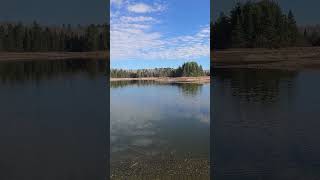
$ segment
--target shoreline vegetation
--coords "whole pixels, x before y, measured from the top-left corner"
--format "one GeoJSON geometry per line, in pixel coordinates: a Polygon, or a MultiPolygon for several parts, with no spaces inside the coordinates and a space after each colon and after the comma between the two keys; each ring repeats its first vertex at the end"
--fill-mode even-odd
{"type": "Polygon", "coordinates": [[[71,25],[72,24],[52,25],[41,25],[35,21],[32,23],[10,22],[0,22],[0,61],[13,61],[36,60],[47,60],[70,59],[100,59],[109,57],[109,31],[110,27],[109,24],[71,25]]]}
{"type": "Polygon", "coordinates": [[[213,37],[211,44],[211,68],[242,68],[265,69],[273,69],[293,71],[304,69],[320,69],[320,25],[315,25],[301,26],[297,25],[294,14],[290,9],[288,12],[283,11],[279,4],[273,0],[263,0],[259,1],[245,1],[239,2],[229,11],[225,13],[221,13],[215,22],[211,22],[211,37],[213,37]]]}
{"type": "Polygon", "coordinates": [[[79,25],[75,26],[70,24],[67,25],[63,24],[61,26],[55,25],[49,26],[41,25],[34,21],[32,24],[23,24],[20,22],[12,22],[6,23],[0,22],[0,52],[81,52],[98,51],[102,51],[106,50],[110,48],[109,43],[109,24],[101,24],[79,25]]]}
{"type": "Polygon", "coordinates": [[[161,83],[197,83],[201,84],[206,83],[210,83],[210,72],[203,70],[201,65],[199,65],[195,62],[186,62],[174,70],[174,68],[166,68],[144,69],[133,70],[115,69],[110,69],[110,82],[121,81],[155,81],[161,83]]]}
{"type": "Polygon", "coordinates": [[[110,82],[125,81],[153,81],[161,83],[192,83],[201,84],[210,83],[210,76],[201,76],[197,77],[150,77],[132,78],[110,78],[110,82]]]}
{"type": "Polygon", "coordinates": [[[211,21],[211,34],[213,38],[211,42],[211,48],[216,49],[243,48],[276,48],[295,47],[318,46],[320,41],[320,33],[319,29],[305,26],[298,26],[296,22],[294,14],[290,9],[288,13],[284,12],[276,1],[272,0],[264,0],[260,1],[250,1],[238,2],[232,10],[228,13],[221,13],[217,20],[213,23],[211,21]]]}

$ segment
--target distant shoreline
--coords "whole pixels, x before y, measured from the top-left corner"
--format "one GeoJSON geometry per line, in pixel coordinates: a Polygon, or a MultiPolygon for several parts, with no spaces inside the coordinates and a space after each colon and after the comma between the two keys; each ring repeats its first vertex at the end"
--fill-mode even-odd
{"type": "Polygon", "coordinates": [[[112,82],[121,81],[154,81],[162,83],[192,83],[203,84],[210,83],[210,76],[202,76],[200,77],[154,77],[136,78],[110,78],[111,83],[112,82]]]}
{"type": "Polygon", "coordinates": [[[273,49],[259,48],[229,49],[223,50],[211,51],[211,61],[213,68],[239,68],[262,69],[275,69],[292,71],[306,69],[320,69],[320,47],[297,47],[293,48],[287,48],[273,49]]]}
{"type": "Polygon", "coordinates": [[[39,60],[50,60],[69,59],[101,59],[110,57],[108,51],[94,51],[92,52],[0,52],[0,62],[3,61],[18,61],[39,60]]]}

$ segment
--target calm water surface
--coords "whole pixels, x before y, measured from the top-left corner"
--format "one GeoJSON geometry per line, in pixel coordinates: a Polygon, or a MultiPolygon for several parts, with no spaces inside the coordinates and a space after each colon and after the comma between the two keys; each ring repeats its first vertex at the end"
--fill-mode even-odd
{"type": "Polygon", "coordinates": [[[213,171],[213,178],[217,180],[255,180],[259,179],[268,180],[287,180],[320,179],[320,145],[319,141],[320,133],[320,86],[319,82],[320,76],[320,71],[306,71],[296,72],[248,70],[222,70],[216,69],[212,86],[213,112],[213,120],[211,129],[213,137],[211,141],[213,145],[212,157],[215,165],[213,171]]]}
{"type": "Polygon", "coordinates": [[[115,162],[125,160],[131,160],[139,157],[143,158],[163,155],[165,156],[169,154],[181,159],[186,157],[193,158],[201,158],[208,159],[209,155],[209,137],[210,119],[209,115],[210,105],[210,85],[178,84],[162,84],[142,82],[115,82],[111,84],[110,96],[111,100],[111,117],[110,121],[111,129],[111,161],[115,162]]]}
{"type": "Polygon", "coordinates": [[[108,101],[107,97],[108,91],[105,74],[106,64],[104,60],[67,60],[51,61],[43,60],[39,61],[13,62],[0,62],[0,179],[5,180],[90,180],[105,180],[107,167],[106,144],[108,136],[108,101]]]}

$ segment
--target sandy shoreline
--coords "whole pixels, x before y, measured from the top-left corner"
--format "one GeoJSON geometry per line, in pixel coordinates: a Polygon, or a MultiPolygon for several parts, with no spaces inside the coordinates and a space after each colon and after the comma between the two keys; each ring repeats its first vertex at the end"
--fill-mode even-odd
{"type": "Polygon", "coordinates": [[[298,47],[294,48],[272,49],[232,49],[217,51],[212,51],[211,61],[214,68],[242,68],[265,69],[274,69],[289,70],[312,69],[320,69],[320,47],[298,47]]]}
{"type": "Polygon", "coordinates": [[[162,83],[196,83],[201,84],[210,83],[210,76],[203,76],[199,77],[171,77],[157,77],[139,78],[110,78],[111,83],[112,82],[121,81],[154,81],[162,83]]]}
{"type": "Polygon", "coordinates": [[[94,52],[0,52],[0,61],[12,61],[33,60],[49,60],[68,59],[99,59],[108,58],[110,54],[106,51],[96,51],[94,52]]]}

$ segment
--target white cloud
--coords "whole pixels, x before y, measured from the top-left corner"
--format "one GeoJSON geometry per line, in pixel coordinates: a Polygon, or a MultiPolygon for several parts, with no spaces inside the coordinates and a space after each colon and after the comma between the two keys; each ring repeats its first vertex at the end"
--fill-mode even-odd
{"type": "Polygon", "coordinates": [[[157,21],[152,17],[144,16],[138,16],[134,17],[128,16],[123,16],[119,18],[121,19],[120,20],[123,22],[131,23],[132,22],[153,22],[157,21]]]}
{"type": "Polygon", "coordinates": [[[162,11],[166,8],[163,5],[159,4],[150,5],[143,3],[135,3],[137,4],[128,5],[127,10],[131,12],[138,13],[148,13],[153,12],[162,11]]]}
{"type": "Polygon", "coordinates": [[[122,5],[123,1],[124,0],[112,0],[110,1],[111,5],[113,4],[118,6],[122,5]]]}
{"type": "MultiPolygon", "coordinates": [[[[157,30],[157,25],[161,22],[156,18],[156,16],[151,13],[146,16],[141,16],[118,11],[114,16],[111,16],[111,60],[128,59],[144,59],[149,60],[172,59],[178,59],[189,60],[209,56],[210,50],[209,42],[210,30],[209,25],[199,27],[198,31],[192,34],[173,37],[167,37],[157,30]]],[[[132,9],[135,12],[147,12],[156,11],[158,5],[153,5],[153,6],[140,3],[132,9]]],[[[133,6],[128,5],[125,7],[129,10],[133,6]]],[[[163,7],[163,5],[158,4],[159,7],[163,7]]]]}

